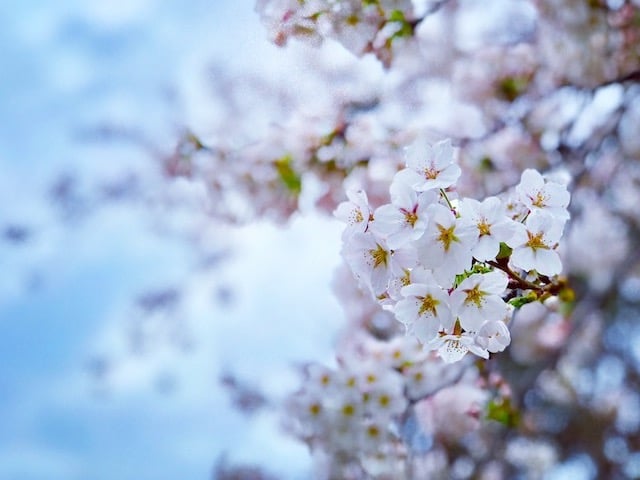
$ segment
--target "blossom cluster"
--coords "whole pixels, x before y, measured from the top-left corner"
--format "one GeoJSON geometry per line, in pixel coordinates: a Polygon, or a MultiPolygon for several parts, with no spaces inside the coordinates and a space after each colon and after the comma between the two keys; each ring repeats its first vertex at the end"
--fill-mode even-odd
{"type": "Polygon", "coordinates": [[[490,353],[502,352],[510,344],[509,320],[515,307],[557,292],[557,275],[563,270],[558,247],[569,214],[567,209],[570,197],[565,185],[547,180],[537,171],[529,168],[523,172],[519,183],[510,195],[488,197],[481,202],[470,198],[456,198],[455,189],[461,170],[455,161],[455,152],[450,139],[431,144],[419,138],[406,150],[406,167],[396,173],[390,186],[390,203],[374,208],[370,205],[365,191],[348,191],[349,200],[338,205],[335,215],[347,224],[343,236],[343,256],[362,287],[370,291],[383,307],[392,311],[397,319],[429,350],[436,350],[444,362],[456,362],[470,352],[487,359],[490,353]]]}
{"type": "Polygon", "coordinates": [[[412,0],[372,0],[368,1],[354,0],[313,0],[302,2],[295,0],[259,0],[256,7],[268,29],[273,43],[284,46],[290,37],[303,39],[319,45],[323,38],[333,38],[357,56],[372,51],[383,61],[388,61],[394,39],[413,35],[414,9],[412,0]]]}
{"type": "MultiPolygon", "coordinates": [[[[434,353],[425,351],[414,338],[403,336],[396,337],[389,341],[378,341],[367,335],[351,342],[340,358],[338,367],[334,369],[315,364],[306,367],[306,378],[300,391],[290,397],[287,403],[287,420],[289,430],[299,438],[306,442],[320,463],[326,458],[333,470],[353,464],[365,470],[369,478],[381,475],[398,474],[403,468],[409,451],[402,429],[408,409],[414,403],[441,390],[451,383],[459,380],[464,369],[462,365],[446,365],[436,359],[434,353]]],[[[431,435],[438,429],[431,422],[423,427],[425,435],[431,435]]]]}

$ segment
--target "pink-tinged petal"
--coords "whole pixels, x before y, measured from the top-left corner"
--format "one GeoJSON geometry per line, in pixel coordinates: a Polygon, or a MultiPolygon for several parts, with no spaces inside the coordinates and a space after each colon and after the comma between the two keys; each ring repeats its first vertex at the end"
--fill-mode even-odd
{"type": "Polygon", "coordinates": [[[452,339],[444,342],[438,350],[438,354],[442,359],[446,363],[454,363],[461,360],[468,352],[469,348],[461,343],[459,340],[452,339]]]}
{"type": "Polygon", "coordinates": [[[500,242],[504,242],[509,239],[513,236],[516,230],[516,225],[522,225],[506,217],[505,217],[491,225],[491,236],[500,242]]]}
{"type": "Polygon", "coordinates": [[[515,248],[511,256],[510,263],[514,266],[523,270],[527,271],[534,270],[536,266],[536,258],[532,249],[524,247],[522,248],[515,248]]]}
{"type": "Polygon", "coordinates": [[[450,139],[445,139],[434,144],[432,148],[433,164],[439,169],[447,168],[445,167],[453,162],[453,156],[454,152],[450,139]]]}
{"type": "Polygon", "coordinates": [[[413,189],[418,189],[425,181],[424,177],[414,170],[409,168],[399,171],[394,177],[394,182],[401,182],[407,185],[413,189]]]}
{"type": "Polygon", "coordinates": [[[430,191],[419,192],[417,195],[417,206],[418,204],[417,212],[419,216],[426,215],[426,211],[429,206],[438,202],[439,198],[439,193],[435,191],[429,190],[430,191]]]}
{"type": "Polygon", "coordinates": [[[482,358],[487,359],[489,358],[489,354],[487,350],[474,343],[473,343],[468,346],[470,352],[482,358]]]}
{"type": "Polygon", "coordinates": [[[414,268],[411,272],[411,282],[418,284],[424,284],[430,286],[436,286],[437,283],[433,275],[432,271],[421,266],[414,268]]]}
{"type": "Polygon", "coordinates": [[[420,170],[426,167],[429,163],[428,161],[433,154],[431,145],[426,140],[424,137],[420,137],[413,142],[410,146],[406,148],[405,153],[407,167],[411,169],[420,170]]]}
{"type": "Polygon", "coordinates": [[[437,337],[440,325],[438,320],[433,317],[421,317],[413,324],[412,329],[413,332],[421,343],[428,343],[437,337]]]}
{"type": "Polygon", "coordinates": [[[364,209],[368,209],[368,198],[366,192],[363,190],[357,190],[349,189],[346,193],[348,199],[356,205],[364,209]]]}
{"type": "Polygon", "coordinates": [[[522,246],[526,244],[528,240],[527,227],[520,223],[514,221],[514,228],[513,235],[507,240],[504,241],[508,246],[514,249],[522,246]]]}
{"type": "Polygon", "coordinates": [[[410,246],[410,243],[417,239],[421,236],[422,232],[418,230],[415,230],[408,225],[401,228],[401,229],[394,233],[388,236],[387,241],[389,248],[396,250],[405,247],[410,246]]]}
{"type": "Polygon", "coordinates": [[[409,325],[413,323],[418,317],[418,312],[420,308],[420,301],[413,297],[409,297],[398,302],[393,309],[395,316],[397,320],[404,324],[409,325]]]}
{"type": "Polygon", "coordinates": [[[544,237],[545,242],[550,246],[556,245],[562,236],[564,227],[564,221],[557,218],[552,218],[551,223],[545,232],[544,237]]]}
{"type": "Polygon", "coordinates": [[[412,268],[418,264],[417,253],[413,246],[409,246],[396,249],[391,256],[391,267],[394,274],[401,276],[404,274],[404,270],[412,268]]]}
{"type": "Polygon", "coordinates": [[[555,207],[560,207],[565,208],[569,205],[570,199],[570,195],[565,186],[552,182],[545,185],[545,190],[549,198],[548,202],[548,206],[555,207]]]}
{"type": "Polygon", "coordinates": [[[503,207],[502,202],[499,198],[494,196],[487,197],[481,204],[480,212],[489,218],[495,218],[503,214],[503,207]]]}
{"type": "Polygon", "coordinates": [[[537,171],[533,169],[527,169],[522,173],[520,182],[516,189],[520,188],[527,192],[531,192],[535,190],[539,190],[543,188],[545,183],[543,178],[541,174],[537,171]]]}
{"type": "Polygon", "coordinates": [[[503,271],[495,271],[491,272],[481,275],[480,286],[481,290],[490,294],[498,295],[502,295],[506,289],[508,284],[508,277],[503,271]]]}
{"type": "Polygon", "coordinates": [[[371,224],[370,228],[374,231],[384,236],[389,235],[399,230],[405,222],[405,218],[401,211],[393,205],[387,204],[376,209],[374,215],[375,220],[371,224]]]}
{"type": "Polygon", "coordinates": [[[389,272],[387,268],[380,266],[372,269],[374,270],[371,273],[371,287],[375,295],[383,294],[387,287],[389,279],[389,272]]]}
{"type": "Polygon", "coordinates": [[[536,270],[543,275],[551,276],[559,274],[562,269],[562,264],[558,254],[555,250],[540,249],[536,251],[536,270]]]}
{"type": "Polygon", "coordinates": [[[434,182],[434,186],[429,188],[446,188],[456,183],[459,178],[461,174],[461,168],[456,164],[451,164],[441,172],[437,177],[434,182]]]}
{"type": "Polygon", "coordinates": [[[406,286],[401,289],[401,294],[406,297],[415,296],[425,296],[428,290],[429,286],[424,284],[418,283],[413,283],[406,286]]]}
{"type": "Polygon", "coordinates": [[[468,332],[476,332],[480,327],[485,320],[485,317],[482,309],[479,309],[472,305],[463,304],[460,308],[458,312],[458,317],[460,321],[461,326],[468,332]]]}
{"type": "Polygon", "coordinates": [[[476,340],[480,346],[493,353],[502,352],[511,342],[510,331],[503,321],[487,321],[481,328],[478,333],[476,340]]]}
{"type": "Polygon", "coordinates": [[[495,321],[502,321],[506,316],[509,309],[507,304],[500,296],[496,295],[491,295],[486,297],[483,306],[482,310],[484,314],[484,320],[495,321]]]}
{"type": "Polygon", "coordinates": [[[393,205],[398,208],[404,208],[410,211],[417,203],[417,193],[410,185],[402,181],[392,182],[390,189],[390,197],[393,205]]]}
{"type": "Polygon", "coordinates": [[[478,239],[478,243],[473,247],[472,252],[473,255],[477,260],[484,261],[495,259],[495,258],[499,251],[499,241],[491,236],[483,236],[478,239]]]}

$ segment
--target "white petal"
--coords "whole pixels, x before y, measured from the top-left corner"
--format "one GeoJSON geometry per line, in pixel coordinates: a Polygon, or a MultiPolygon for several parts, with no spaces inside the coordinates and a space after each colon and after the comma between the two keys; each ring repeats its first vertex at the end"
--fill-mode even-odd
{"type": "Polygon", "coordinates": [[[536,270],[543,275],[552,276],[560,273],[562,269],[562,265],[558,253],[554,250],[540,249],[536,251],[536,270]]]}
{"type": "Polygon", "coordinates": [[[536,259],[533,250],[527,247],[521,247],[513,250],[510,261],[511,264],[516,267],[526,271],[534,270],[536,267],[536,259]]]}
{"type": "Polygon", "coordinates": [[[482,261],[493,260],[497,255],[499,251],[499,241],[491,236],[487,235],[488,236],[483,236],[478,239],[478,243],[473,247],[472,252],[474,257],[478,260],[482,261]]]}

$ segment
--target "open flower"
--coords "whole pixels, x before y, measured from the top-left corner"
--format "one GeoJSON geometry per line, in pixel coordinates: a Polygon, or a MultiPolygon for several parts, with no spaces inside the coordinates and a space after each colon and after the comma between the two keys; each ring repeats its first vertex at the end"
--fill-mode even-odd
{"type": "Polygon", "coordinates": [[[426,229],[428,217],[426,211],[428,206],[436,201],[437,197],[436,192],[428,192],[418,193],[408,185],[401,182],[394,182],[391,187],[391,197],[392,203],[381,206],[375,212],[375,220],[370,227],[379,234],[385,237],[390,248],[397,248],[419,238],[426,229]]]}
{"type": "Polygon", "coordinates": [[[406,149],[407,168],[397,173],[397,180],[406,183],[417,191],[446,188],[454,184],[458,179],[461,173],[461,169],[454,161],[453,149],[450,140],[441,141],[431,146],[424,138],[420,138],[406,149]]]}
{"type": "Polygon", "coordinates": [[[441,329],[450,329],[452,325],[452,318],[449,303],[449,294],[434,282],[428,283],[414,283],[403,288],[401,292],[405,298],[399,301],[394,308],[396,318],[406,326],[408,333],[413,334],[423,343],[427,343],[433,340],[441,329]]]}
{"type": "Polygon", "coordinates": [[[505,323],[501,320],[491,320],[484,323],[477,333],[476,340],[477,344],[481,347],[492,353],[501,352],[511,343],[511,339],[509,330],[505,323]]]}
{"type": "Polygon", "coordinates": [[[494,271],[484,274],[474,274],[463,280],[460,284],[451,294],[451,304],[454,314],[459,320],[462,327],[467,331],[477,332],[486,320],[502,320],[506,315],[508,307],[501,296],[507,288],[508,278],[502,271],[494,271]]]}
{"type": "Polygon", "coordinates": [[[466,332],[442,335],[438,337],[429,344],[429,348],[433,350],[437,350],[438,354],[445,363],[454,363],[460,361],[469,352],[486,359],[489,357],[488,351],[477,344],[475,340],[475,335],[466,332]]]}
{"type": "Polygon", "coordinates": [[[430,220],[424,235],[415,243],[418,250],[418,257],[422,265],[433,270],[434,276],[443,287],[450,287],[456,275],[471,267],[472,256],[471,249],[473,245],[475,233],[475,228],[471,225],[460,222],[451,210],[441,204],[433,204],[427,210],[430,220]]]}
{"type": "Polygon", "coordinates": [[[528,217],[525,224],[517,223],[514,235],[507,243],[513,250],[510,261],[513,266],[528,271],[535,270],[543,275],[552,276],[560,273],[562,269],[562,264],[556,249],[559,240],[562,234],[563,223],[550,214],[542,211],[534,211],[528,217]]]}
{"type": "Polygon", "coordinates": [[[546,182],[540,173],[532,169],[527,169],[522,174],[520,183],[516,187],[516,192],[521,202],[531,211],[544,211],[553,215],[558,219],[564,221],[569,220],[569,214],[567,209],[570,199],[570,195],[565,186],[554,182],[546,182]]]}
{"type": "Polygon", "coordinates": [[[459,212],[464,223],[472,225],[476,228],[476,235],[477,241],[472,250],[473,257],[481,261],[487,261],[495,258],[499,251],[501,243],[511,238],[514,232],[514,221],[507,217],[503,203],[496,197],[487,197],[482,203],[476,200],[465,198],[460,203],[459,212]]]}
{"type": "Polygon", "coordinates": [[[408,247],[395,250],[391,250],[383,239],[370,232],[365,233],[355,233],[345,242],[342,254],[356,276],[364,286],[368,287],[376,297],[386,292],[390,278],[395,277],[403,277],[407,269],[416,265],[415,250],[408,247]]]}
{"type": "Polygon", "coordinates": [[[346,193],[349,200],[343,202],[338,205],[334,212],[334,216],[341,220],[347,224],[342,236],[343,240],[358,232],[365,232],[372,217],[370,208],[368,202],[367,194],[362,190],[349,190],[346,193]]]}

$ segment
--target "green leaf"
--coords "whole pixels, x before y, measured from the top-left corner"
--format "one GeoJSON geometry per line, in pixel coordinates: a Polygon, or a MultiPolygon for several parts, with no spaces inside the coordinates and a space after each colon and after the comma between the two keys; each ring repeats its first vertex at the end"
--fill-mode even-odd
{"type": "Polygon", "coordinates": [[[512,249],[507,245],[503,242],[501,242],[499,252],[496,258],[496,259],[500,259],[509,258],[510,257],[512,253],[512,249]]]}
{"type": "Polygon", "coordinates": [[[400,10],[395,9],[390,12],[388,20],[390,22],[397,22],[401,24],[400,29],[393,34],[391,38],[407,37],[413,35],[414,29],[411,23],[406,20],[404,13],[400,10]]]}
{"type": "Polygon", "coordinates": [[[508,101],[512,102],[518,97],[525,92],[529,84],[529,80],[525,77],[512,76],[514,77],[505,77],[498,85],[499,91],[508,101]]]}
{"type": "Polygon", "coordinates": [[[521,308],[523,305],[534,302],[538,300],[538,296],[535,292],[531,291],[527,295],[516,297],[508,301],[509,304],[513,306],[517,309],[521,308]]]}
{"type": "Polygon", "coordinates": [[[472,274],[477,273],[484,274],[489,273],[493,271],[493,269],[485,264],[480,262],[473,264],[473,266],[471,272],[472,274]]]}
{"type": "Polygon", "coordinates": [[[490,401],[487,406],[487,413],[486,417],[487,419],[496,421],[506,426],[511,427],[517,426],[520,422],[520,413],[511,403],[510,398],[499,398],[490,401]]]}
{"type": "Polygon", "coordinates": [[[274,165],[280,177],[280,179],[290,193],[296,196],[300,194],[302,187],[301,176],[291,167],[292,159],[288,154],[274,161],[274,165]]]}

